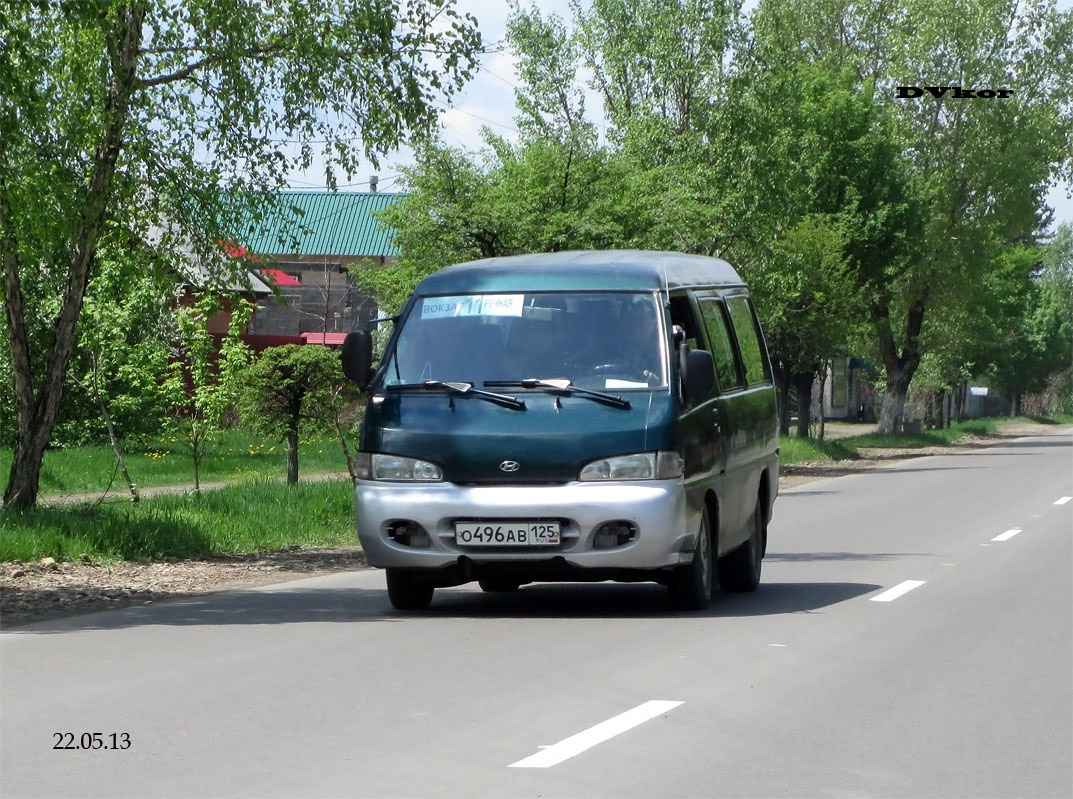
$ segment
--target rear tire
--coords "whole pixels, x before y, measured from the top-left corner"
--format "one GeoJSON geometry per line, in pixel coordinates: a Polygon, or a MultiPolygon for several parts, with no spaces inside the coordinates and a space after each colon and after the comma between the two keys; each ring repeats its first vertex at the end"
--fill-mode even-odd
{"type": "Polygon", "coordinates": [[[693,562],[687,566],[680,567],[673,573],[668,586],[672,603],[679,610],[703,610],[709,606],[713,590],[713,568],[712,541],[707,509],[702,512],[701,524],[694,553],[693,562]]]}
{"type": "Polygon", "coordinates": [[[478,583],[482,591],[496,593],[508,593],[517,591],[520,587],[520,583],[508,578],[488,577],[479,579],[478,583]]]}
{"type": "Polygon", "coordinates": [[[759,496],[750,523],[752,527],[751,535],[745,543],[719,560],[718,565],[719,584],[725,590],[731,592],[753,592],[760,586],[762,563],[766,539],[766,527],[761,500],[759,496]]]}
{"type": "Polygon", "coordinates": [[[386,569],[386,577],[388,596],[394,608],[401,610],[413,610],[424,609],[430,604],[434,591],[434,585],[414,572],[397,569],[386,569]]]}

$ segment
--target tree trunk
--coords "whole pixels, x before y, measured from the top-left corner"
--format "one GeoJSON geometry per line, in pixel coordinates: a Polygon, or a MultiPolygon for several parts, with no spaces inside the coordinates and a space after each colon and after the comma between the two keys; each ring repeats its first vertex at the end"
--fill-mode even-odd
{"type": "Polygon", "coordinates": [[[95,258],[100,233],[108,214],[108,201],[128,119],[131,97],[137,82],[136,69],[141,42],[145,6],[134,5],[117,9],[117,27],[106,36],[107,56],[113,74],[102,113],[104,124],[79,208],[68,209],[80,219],[74,231],[71,261],[60,309],[54,324],[54,339],[36,395],[33,390],[25,315],[19,272],[18,248],[13,229],[5,186],[0,182],[0,247],[5,273],[5,302],[15,383],[17,434],[10,475],[3,497],[4,508],[24,509],[34,505],[38,496],[41,463],[59,412],[67,370],[77,342],[77,322],[95,258]]]}
{"type": "Polygon", "coordinates": [[[818,430],[817,440],[823,441],[825,437],[825,417],[824,406],[825,386],[828,374],[829,362],[825,362],[821,364],[819,372],[819,393],[818,416],[817,426],[818,430]]]}
{"type": "Polygon", "coordinates": [[[963,383],[958,385],[955,395],[956,420],[958,423],[963,422],[965,384],[963,383]]]}
{"type": "Polygon", "coordinates": [[[780,435],[787,436],[790,432],[790,417],[789,400],[790,376],[788,368],[780,361],[775,366],[773,371],[778,389],[780,428],[780,435]]]}
{"type": "Polygon", "coordinates": [[[47,438],[39,436],[30,436],[28,440],[20,435],[16,443],[7,486],[4,496],[4,507],[19,510],[31,507],[35,504],[39,488],[39,480],[44,451],[47,445],[47,438]]]}
{"type": "Polygon", "coordinates": [[[203,454],[203,441],[200,433],[195,430],[192,435],[190,440],[194,471],[195,493],[200,493],[200,483],[199,478],[200,464],[203,454]]]}
{"type": "Polygon", "coordinates": [[[348,470],[352,480],[356,480],[357,476],[351,455],[348,447],[337,416],[333,417],[334,427],[346,461],[348,470]]]}
{"type": "Polygon", "coordinates": [[[892,376],[888,371],[887,380],[887,387],[884,395],[877,432],[886,434],[900,433],[902,428],[907,390],[911,377],[916,365],[914,363],[911,370],[908,365],[901,366],[892,376]]]}
{"type": "Polygon", "coordinates": [[[113,452],[126,482],[134,503],[138,503],[140,499],[139,493],[129,474],[125,460],[117,439],[107,406],[99,392],[98,383],[98,371],[96,355],[92,355],[93,392],[105,422],[113,452]]]}
{"type": "Polygon", "coordinates": [[[901,432],[907,391],[912,378],[920,362],[921,355],[918,345],[925,308],[926,294],[910,306],[906,321],[906,343],[900,355],[890,326],[889,307],[883,304],[873,305],[870,312],[873,325],[876,331],[880,350],[886,373],[887,385],[884,395],[877,432],[885,434],[901,432]]]}
{"type": "Polygon", "coordinates": [[[288,463],[287,480],[288,484],[295,484],[298,482],[299,452],[299,436],[296,428],[292,428],[287,434],[288,448],[288,463]]]}
{"type": "Polygon", "coordinates": [[[1011,405],[1010,416],[1015,417],[1019,416],[1021,412],[1021,397],[1020,393],[1015,391],[1012,396],[1011,405]]]}
{"type": "Polygon", "coordinates": [[[797,435],[803,438],[809,438],[809,427],[811,415],[811,405],[813,382],[815,376],[814,372],[800,372],[793,375],[793,382],[798,394],[798,412],[797,435]]]}

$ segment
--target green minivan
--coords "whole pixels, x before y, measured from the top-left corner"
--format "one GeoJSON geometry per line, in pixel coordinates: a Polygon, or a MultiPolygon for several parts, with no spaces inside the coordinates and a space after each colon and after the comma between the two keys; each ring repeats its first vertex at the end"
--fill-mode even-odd
{"type": "Polygon", "coordinates": [[[764,338],[746,287],[732,266],[721,259],[667,252],[583,251],[494,258],[451,266],[423,279],[402,309],[375,368],[371,329],[348,334],[342,352],[344,373],[367,391],[355,490],[357,531],[369,565],[385,568],[389,598],[397,609],[427,607],[436,588],[477,581],[485,591],[511,591],[533,581],[655,581],[666,585],[676,608],[704,609],[715,590],[750,591],[757,589],[779,474],[776,394],[764,338]]]}

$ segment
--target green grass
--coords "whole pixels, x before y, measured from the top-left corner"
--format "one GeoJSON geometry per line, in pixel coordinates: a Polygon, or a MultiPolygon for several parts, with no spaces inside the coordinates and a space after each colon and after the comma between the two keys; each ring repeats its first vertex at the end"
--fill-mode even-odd
{"type": "Polygon", "coordinates": [[[291,485],[261,482],[195,494],[158,496],[133,504],[128,502],[35,509],[21,513],[0,511],[0,561],[21,560],[26,562],[46,557],[72,561],[84,553],[96,560],[146,560],[260,552],[292,546],[333,546],[357,543],[354,525],[353,488],[349,480],[291,485]]]}
{"type": "Polygon", "coordinates": [[[971,419],[961,423],[953,422],[950,428],[938,430],[926,430],[918,434],[892,434],[888,435],[873,433],[845,438],[841,442],[857,449],[863,447],[870,448],[895,447],[899,448],[937,446],[947,445],[966,436],[986,436],[996,434],[1002,424],[1009,420],[1002,418],[971,419]]]}
{"type": "Polygon", "coordinates": [[[830,460],[844,460],[854,457],[856,451],[851,447],[847,447],[845,442],[850,439],[842,439],[835,441],[820,441],[792,436],[782,436],[780,440],[780,461],[782,465],[787,465],[800,462],[830,460]]]}
{"type": "MultiPolygon", "coordinates": [[[[216,444],[210,446],[201,464],[200,476],[201,482],[222,481],[245,481],[286,476],[286,444],[257,436],[243,429],[224,431],[216,444]]],[[[115,471],[115,459],[110,446],[101,445],[46,451],[43,463],[40,486],[41,495],[103,491],[111,478],[114,491],[125,491],[123,476],[115,471]]],[[[146,487],[193,483],[193,464],[189,451],[174,438],[153,440],[149,445],[125,446],[124,453],[132,479],[138,487],[146,487]]],[[[299,452],[300,474],[346,470],[345,460],[335,436],[320,436],[301,441],[299,452]]],[[[0,474],[7,475],[12,455],[9,449],[0,452],[0,474]]]]}
{"type": "Polygon", "coordinates": [[[1073,414],[1056,413],[1048,417],[1034,416],[1022,417],[1041,424],[1054,425],[1066,425],[1073,424],[1073,414]]]}
{"type": "MultiPolygon", "coordinates": [[[[873,433],[852,436],[830,441],[818,441],[790,436],[780,437],[780,462],[784,465],[808,461],[842,460],[860,457],[861,448],[919,448],[948,445],[967,436],[987,436],[996,434],[1004,423],[1011,420],[1004,418],[984,418],[952,423],[950,428],[939,430],[926,430],[919,434],[894,434],[888,435],[873,433]]],[[[1053,424],[1063,423],[1059,415],[1053,424]]]]}

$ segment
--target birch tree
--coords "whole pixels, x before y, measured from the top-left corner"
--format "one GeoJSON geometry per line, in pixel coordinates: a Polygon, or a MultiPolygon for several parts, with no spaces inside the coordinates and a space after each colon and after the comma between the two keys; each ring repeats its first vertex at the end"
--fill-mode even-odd
{"type": "Polygon", "coordinates": [[[240,0],[94,0],[0,4],[0,257],[4,273],[4,308],[16,417],[14,456],[3,499],[4,507],[24,508],[35,504],[43,455],[58,416],[68,365],[76,348],[78,316],[100,252],[135,238],[180,259],[191,253],[218,283],[235,270],[218,242],[238,238],[271,211],[271,189],[281,188],[295,168],[323,167],[328,184],[432,126],[440,103],[469,79],[481,41],[473,17],[459,13],[452,0],[284,0],[267,4],[240,0]]]}

